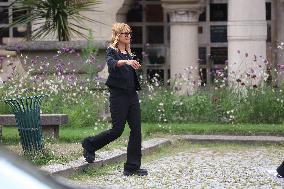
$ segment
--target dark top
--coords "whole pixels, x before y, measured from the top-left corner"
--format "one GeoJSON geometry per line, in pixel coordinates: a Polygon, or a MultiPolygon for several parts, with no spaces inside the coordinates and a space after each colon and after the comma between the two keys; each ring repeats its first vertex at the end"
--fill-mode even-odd
{"type": "Polygon", "coordinates": [[[107,81],[106,80],[106,85],[111,88],[119,88],[128,90],[129,89],[141,90],[137,75],[135,71],[132,67],[128,65],[124,65],[119,67],[116,66],[118,60],[127,60],[127,59],[131,60],[134,58],[128,54],[123,54],[110,47],[106,49],[106,60],[107,62],[109,75],[107,81]]]}
{"type": "MultiPolygon", "coordinates": [[[[135,88],[134,77],[135,73],[132,72],[135,72],[133,68],[131,68],[133,67],[129,65],[125,65],[127,70],[129,71],[127,72],[128,76],[129,80],[128,78],[127,88],[130,89],[131,89],[135,88]]],[[[126,54],[120,52],[121,56],[123,56],[123,60],[130,60],[132,59],[130,55],[128,53],[126,54]]]]}

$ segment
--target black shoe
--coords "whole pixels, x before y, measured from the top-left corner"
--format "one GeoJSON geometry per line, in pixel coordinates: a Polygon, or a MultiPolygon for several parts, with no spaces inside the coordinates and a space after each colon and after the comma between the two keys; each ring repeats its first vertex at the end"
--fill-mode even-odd
{"type": "Polygon", "coordinates": [[[283,178],[284,176],[284,160],[281,164],[276,170],[278,174],[277,177],[279,178],[283,178]]]}
{"type": "Polygon", "coordinates": [[[148,171],[145,169],[139,169],[137,170],[130,171],[128,170],[124,170],[123,175],[126,176],[131,176],[135,175],[140,176],[147,176],[148,175],[148,171]]]}
{"type": "Polygon", "coordinates": [[[93,151],[89,151],[87,148],[87,143],[86,145],[87,141],[85,139],[82,143],[83,151],[83,155],[85,159],[88,163],[93,163],[95,159],[95,152],[93,151]]]}
{"type": "Polygon", "coordinates": [[[276,177],[279,178],[284,178],[284,177],[279,174],[277,174],[276,177]]]}

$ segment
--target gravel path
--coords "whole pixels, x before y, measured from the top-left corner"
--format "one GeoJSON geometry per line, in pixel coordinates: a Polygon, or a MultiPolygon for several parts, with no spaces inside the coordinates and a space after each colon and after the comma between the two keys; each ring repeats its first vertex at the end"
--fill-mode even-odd
{"type": "Polygon", "coordinates": [[[284,158],[284,146],[254,146],[246,145],[242,146],[228,145],[222,145],[214,147],[206,146],[201,146],[189,149],[182,152],[172,154],[150,162],[143,163],[143,167],[149,169],[149,175],[146,177],[136,177],[138,176],[128,177],[122,176],[121,170],[114,170],[106,175],[97,177],[82,181],[71,181],[81,185],[83,185],[87,188],[92,188],[92,186],[102,186],[108,188],[195,188],[247,188],[251,189],[278,188],[284,188],[284,179],[279,179],[273,176],[269,171],[273,170],[281,163],[284,158]]]}

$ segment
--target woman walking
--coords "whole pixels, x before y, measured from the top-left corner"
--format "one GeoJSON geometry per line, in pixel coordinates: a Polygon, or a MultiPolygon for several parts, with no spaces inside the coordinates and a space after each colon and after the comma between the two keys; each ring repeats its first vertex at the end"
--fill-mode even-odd
{"type": "Polygon", "coordinates": [[[82,146],[84,150],[83,155],[88,163],[93,163],[95,158],[95,151],[103,147],[118,138],[123,133],[126,122],[127,121],[130,128],[130,133],[127,150],[127,160],[124,166],[124,170],[123,174],[126,176],[135,175],[143,176],[148,174],[147,170],[140,168],[141,164],[141,155],[142,157],[141,148],[141,115],[139,99],[136,91],[140,90],[140,85],[135,70],[139,69],[140,65],[131,55],[130,43],[131,33],[131,29],[127,24],[121,23],[115,23],[112,28],[112,37],[110,45],[106,51],[106,58],[109,75],[106,84],[109,89],[110,95],[109,99],[110,103],[110,109],[112,121],[112,128],[97,135],[85,138],[82,142],[82,146]]]}

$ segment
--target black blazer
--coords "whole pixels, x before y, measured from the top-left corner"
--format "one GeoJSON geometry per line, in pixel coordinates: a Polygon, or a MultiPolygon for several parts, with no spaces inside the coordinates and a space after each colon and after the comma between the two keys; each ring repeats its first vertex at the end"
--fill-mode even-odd
{"type": "MultiPolygon", "coordinates": [[[[106,50],[106,63],[107,61],[109,75],[107,81],[106,80],[106,85],[111,88],[116,88],[127,89],[128,77],[127,78],[128,72],[127,74],[128,70],[126,67],[128,65],[122,65],[124,66],[117,67],[116,64],[118,61],[119,60],[123,60],[124,58],[125,57],[121,56],[119,52],[118,52],[114,49],[110,47],[109,46],[106,50]]],[[[135,71],[131,66],[131,69],[133,69],[134,79],[135,87],[136,91],[141,90],[141,87],[139,83],[137,75],[135,71]]],[[[128,54],[131,59],[133,59],[133,57],[128,54]]]]}

